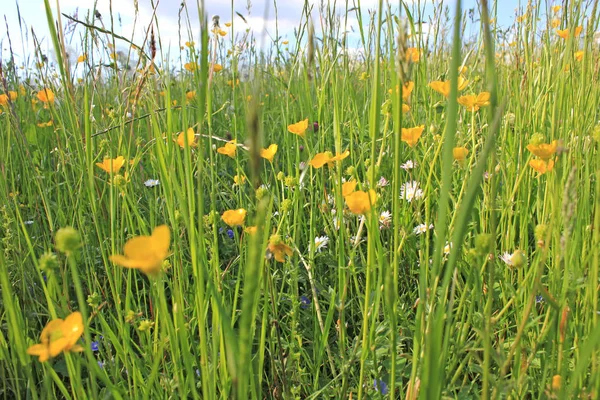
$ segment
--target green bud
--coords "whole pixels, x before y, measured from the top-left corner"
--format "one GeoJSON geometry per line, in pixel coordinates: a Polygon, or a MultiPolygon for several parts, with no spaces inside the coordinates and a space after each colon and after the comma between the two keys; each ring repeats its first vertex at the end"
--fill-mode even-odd
{"type": "Polygon", "coordinates": [[[81,239],[79,234],[74,228],[70,227],[65,227],[58,230],[55,236],[55,242],[57,250],[64,253],[68,256],[81,247],[81,239]]]}
{"type": "Polygon", "coordinates": [[[42,271],[47,272],[51,271],[57,268],[58,266],[58,261],[56,255],[52,252],[46,252],[40,257],[39,262],[39,267],[42,271]]]}
{"type": "Polygon", "coordinates": [[[256,190],[256,196],[257,200],[260,200],[268,194],[268,190],[266,187],[262,186],[256,190]]]}
{"type": "Polygon", "coordinates": [[[544,136],[540,133],[536,133],[532,135],[530,142],[530,144],[535,145],[539,145],[539,144],[544,142],[544,136]]]}
{"type": "Polygon", "coordinates": [[[516,250],[513,254],[511,258],[511,262],[512,266],[516,268],[520,268],[527,264],[527,259],[524,253],[520,250],[516,250]]]}
{"type": "Polygon", "coordinates": [[[484,256],[490,253],[492,249],[493,245],[493,238],[491,234],[478,234],[475,239],[475,253],[479,256],[484,256]]]}
{"type": "Polygon", "coordinates": [[[153,327],[154,323],[154,322],[148,320],[145,320],[141,321],[138,327],[138,330],[144,332],[142,331],[147,331],[151,329],[153,327]]]}
{"type": "Polygon", "coordinates": [[[276,176],[277,180],[282,181],[285,179],[285,174],[281,171],[279,171],[276,176]]]}
{"type": "Polygon", "coordinates": [[[350,166],[345,170],[345,174],[350,175],[348,176],[353,176],[355,172],[355,168],[354,166],[350,166]]]}
{"type": "Polygon", "coordinates": [[[289,212],[292,207],[293,204],[291,200],[290,199],[286,199],[282,202],[281,207],[282,213],[285,213],[289,212]]]}

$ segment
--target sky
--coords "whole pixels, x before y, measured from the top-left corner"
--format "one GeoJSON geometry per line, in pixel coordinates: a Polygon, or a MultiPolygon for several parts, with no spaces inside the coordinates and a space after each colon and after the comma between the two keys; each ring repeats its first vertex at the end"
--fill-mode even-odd
{"type": "MultiPolygon", "coordinates": [[[[294,44],[294,30],[300,23],[305,0],[277,0],[277,19],[272,0],[253,0],[251,10],[246,9],[248,0],[206,0],[206,6],[209,19],[216,15],[220,15],[222,24],[233,19],[236,32],[243,32],[247,27],[259,38],[264,29],[274,39],[278,33],[280,38],[294,44]],[[234,10],[245,16],[247,24],[236,16],[232,17],[232,4],[234,10]]],[[[0,43],[4,60],[8,57],[7,25],[18,66],[24,62],[24,57],[32,54],[33,45],[31,28],[40,42],[42,51],[50,52],[51,45],[43,0],[0,0],[0,16],[4,17],[0,29],[0,43]],[[20,9],[22,19],[28,28],[21,37],[17,7],[20,9]]],[[[101,13],[103,26],[110,28],[110,7],[112,2],[115,32],[126,37],[131,37],[134,31],[134,42],[141,43],[144,33],[152,19],[153,12],[150,0],[138,0],[138,17],[135,21],[135,4],[133,0],[97,0],[97,9],[101,13]]],[[[171,51],[178,51],[180,44],[178,30],[178,16],[182,0],[160,0],[156,13],[159,23],[160,36],[165,49],[170,46],[171,51]]],[[[83,21],[94,6],[94,0],[59,0],[60,12],[72,15],[76,14],[83,21]]],[[[498,8],[498,24],[508,26],[514,21],[515,10],[523,0],[497,0],[502,4],[498,8]]],[[[424,4],[425,14],[432,14],[433,7],[441,1],[449,7],[452,15],[456,1],[448,0],[421,0],[419,4],[424,4]]],[[[193,31],[197,37],[199,23],[197,15],[196,0],[190,0],[188,4],[193,31]]],[[[362,15],[368,21],[368,11],[377,9],[378,0],[360,0],[362,15]]],[[[349,37],[358,43],[358,21],[355,12],[349,21],[349,37]]],[[[308,4],[314,5],[313,18],[318,33],[318,6],[321,0],[308,0],[308,4]]],[[[476,0],[465,0],[462,9],[476,8],[476,0]]],[[[73,51],[78,52],[76,44],[82,42],[76,32],[72,42],[73,51]]],[[[56,0],[49,0],[53,7],[54,17],[57,18],[56,0]]],[[[414,8],[417,4],[417,0],[408,1],[414,8]]],[[[338,16],[344,7],[337,7],[338,16]]],[[[356,0],[348,0],[350,7],[356,0]]],[[[428,27],[426,23],[422,30],[427,31],[428,27]]],[[[61,23],[66,24],[67,20],[63,18],[61,23]]],[[[328,0],[332,5],[335,0],[328,0]]],[[[397,0],[390,3],[398,4],[397,0]]],[[[182,43],[189,39],[183,38],[182,43]]],[[[343,1],[337,0],[338,5],[343,1]]]]}

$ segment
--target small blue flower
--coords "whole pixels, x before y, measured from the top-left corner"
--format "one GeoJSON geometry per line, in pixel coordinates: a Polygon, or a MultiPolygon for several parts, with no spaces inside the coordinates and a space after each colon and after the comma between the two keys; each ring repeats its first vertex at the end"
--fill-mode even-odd
{"type": "Polygon", "coordinates": [[[303,295],[299,298],[301,304],[300,305],[302,309],[306,309],[310,306],[311,302],[311,300],[307,297],[303,295]]]}
{"type": "Polygon", "coordinates": [[[97,352],[99,349],[99,345],[98,341],[93,341],[90,346],[92,351],[95,352],[97,352]]]}
{"type": "Polygon", "coordinates": [[[374,386],[375,390],[379,392],[383,395],[384,395],[388,394],[389,390],[387,384],[382,380],[375,379],[374,382],[374,386]]]}
{"type": "Polygon", "coordinates": [[[541,295],[537,295],[535,300],[537,304],[538,303],[543,303],[544,301],[543,296],[541,295]]]}
{"type": "Polygon", "coordinates": [[[230,239],[234,239],[234,234],[233,230],[229,229],[228,229],[226,233],[227,233],[227,234],[230,239]]]}
{"type": "Polygon", "coordinates": [[[105,362],[104,362],[100,360],[97,361],[99,367],[102,368],[104,368],[105,362]]]}

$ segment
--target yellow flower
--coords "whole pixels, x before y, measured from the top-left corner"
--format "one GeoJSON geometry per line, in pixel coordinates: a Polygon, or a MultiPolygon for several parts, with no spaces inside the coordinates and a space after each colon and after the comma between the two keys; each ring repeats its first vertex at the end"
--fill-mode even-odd
{"type": "Polygon", "coordinates": [[[536,171],[541,175],[545,174],[547,172],[553,171],[552,170],[554,166],[554,160],[550,160],[548,161],[541,159],[532,159],[534,160],[530,160],[529,165],[536,171]]]}
{"type": "Polygon", "coordinates": [[[282,42],[283,45],[288,45],[289,43],[289,41],[287,40],[285,40],[283,41],[282,42]]]}
{"type": "Polygon", "coordinates": [[[473,112],[479,110],[480,107],[484,107],[489,105],[490,93],[488,92],[482,92],[476,96],[474,95],[468,95],[462,96],[457,99],[458,103],[466,107],[467,111],[473,112]]]}
{"type": "MultiPolygon", "coordinates": [[[[410,81],[404,84],[402,90],[402,97],[403,101],[408,101],[408,99],[410,95],[414,88],[414,82],[410,81]]],[[[395,90],[397,94],[399,91],[399,85],[396,85],[395,90]]],[[[393,93],[392,88],[387,91],[391,94],[393,93]]]]}
{"type": "Polygon", "coordinates": [[[195,140],[196,140],[195,133],[193,129],[194,128],[188,128],[186,132],[181,132],[178,136],[176,141],[178,145],[182,148],[185,148],[185,144],[187,140],[187,145],[190,147],[195,147],[197,144],[195,140]]]}
{"type": "MultiPolygon", "coordinates": [[[[450,93],[450,81],[432,81],[429,85],[432,89],[438,92],[446,97],[448,97],[450,93]]],[[[458,76],[458,91],[461,91],[465,89],[469,81],[462,76],[458,76]]]]}
{"type": "Polygon", "coordinates": [[[553,28],[557,28],[560,24],[560,19],[554,18],[553,20],[552,18],[551,25],[553,28]]]}
{"type": "Polygon", "coordinates": [[[409,112],[411,107],[406,104],[402,104],[402,112],[405,113],[409,112]]]}
{"type": "Polygon", "coordinates": [[[233,88],[235,86],[239,86],[240,83],[239,79],[236,79],[235,85],[233,81],[234,80],[229,80],[227,81],[227,85],[233,88]]]}
{"type": "Polygon", "coordinates": [[[516,21],[519,23],[528,21],[527,20],[527,14],[525,14],[521,16],[517,16],[516,19],[516,21]]]}
{"type": "Polygon", "coordinates": [[[239,185],[243,184],[246,180],[246,177],[243,175],[237,174],[239,175],[235,175],[233,179],[234,181],[234,185],[239,185]]]}
{"type": "Polygon", "coordinates": [[[257,226],[249,226],[244,229],[244,232],[250,235],[254,235],[257,231],[257,226]]]}
{"type": "Polygon", "coordinates": [[[121,169],[125,162],[125,160],[123,156],[118,156],[117,158],[113,159],[108,158],[104,158],[103,162],[101,163],[96,163],[96,167],[97,166],[106,172],[110,174],[111,172],[115,174],[121,169]]]}
{"type": "Polygon", "coordinates": [[[194,41],[186,41],[185,44],[185,46],[189,48],[194,47],[195,43],[194,41]]]}
{"type": "Polygon", "coordinates": [[[311,166],[317,169],[322,167],[331,160],[332,156],[332,152],[326,151],[328,152],[317,153],[309,163],[311,166]]]}
{"type": "Polygon", "coordinates": [[[83,53],[85,54],[80,55],[77,60],[78,63],[81,63],[86,61],[87,59],[87,54],[83,53]]]}
{"type": "Polygon", "coordinates": [[[408,48],[406,51],[405,58],[406,56],[406,61],[411,61],[414,63],[420,62],[419,61],[420,57],[420,53],[418,49],[416,48],[408,48]]]}
{"type": "Polygon", "coordinates": [[[184,63],[184,68],[188,71],[192,72],[195,71],[198,67],[197,63],[190,62],[185,64],[184,63]]]}
{"type": "Polygon", "coordinates": [[[227,27],[231,27],[232,23],[230,22],[226,22],[224,25],[227,27]]]}
{"type": "Polygon", "coordinates": [[[562,383],[562,377],[559,375],[555,375],[552,377],[552,381],[551,386],[553,391],[558,391],[561,389],[562,383]]]}
{"type": "Polygon", "coordinates": [[[584,51],[578,51],[574,53],[574,56],[577,61],[582,61],[584,56],[584,51]]]}
{"type": "Polygon", "coordinates": [[[544,143],[534,144],[529,144],[526,148],[532,153],[543,160],[548,160],[556,153],[558,145],[558,141],[554,140],[549,144],[544,143]]]}
{"type": "Polygon", "coordinates": [[[41,102],[46,103],[54,103],[55,99],[55,96],[52,90],[48,89],[49,88],[44,88],[37,93],[37,97],[41,102]]]}
{"type": "Polygon", "coordinates": [[[551,8],[553,13],[558,13],[561,9],[562,7],[559,5],[555,6],[552,6],[551,8]]]}
{"type": "Polygon", "coordinates": [[[460,162],[465,160],[467,155],[468,155],[469,151],[466,147],[457,147],[453,148],[453,159],[460,162]]]}
{"type": "Polygon", "coordinates": [[[305,133],[308,128],[308,118],[306,118],[306,119],[290,125],[288,125],[288,131],[294,134],[296,134],[304,138],[305,134],[305,133]]]}
{"type": "Polygon", "coordinates": [[[37,123],[37,126],[41,128],[45,127],[49,127],[53,125],[53,121],[51,120],[47,121],[49,122],[43,122],[37,123]]]}
{"type": "Polygon", "coordinates": [[[268,148],[260,150],[260,156],[265,159],[272,163],[274,157],[277,152],[278,148],[278,144],[271,144],[268,148]]]}
{"type": "Polygon", "coordinates": [[[124,246],[124,255],[111,255],[110,260],[116,264],[124,267],[138,269],[142,272],[148,275],[155,275],[160,271],[163,261],[168,256],[170,244],[170,228],[166,225],[161,225],[154,229],[151,236],[141,235],[128,240],[124,246]]]}
{"type": "Polygon", "coordinates": [[[189,101],[193,101],[196,97],[196,91],[188,91],[186,94],[186,99],[189,103],[189,101]]]}
{"type": "Polygon", "coordinates": [[[239,226],[243,225],[247,214],[246,210],[242,208],[235,210],[227,210],[222,214],[221,218],[228,226],[232,227],[239,226]]]}
{"type": "Polygon", "coordinates": [[[213,72],[217,73],[220,72],[223,68],[224,67],[220,64],[218,64],[216,63],[212,65],[213,72]]]}
{"type": "Polygon", "coordinates": [[[424,124],[416,127],[410,128],[402,128],[401,137],[402,141],[407,143],[411,148],[415,146],[421,136],[424,129],[424,124]]]}
{"type": "Polygon", "coordinates": [[[35,344],[27,349],[28,355],[38,356],[40,362],[44,362],[51,358],[56,356],[62,352],[78,352],[84,349],[76,343],[83,333],[84,329],[82,316],[80,312],[74,312],[68,316],[65,320],[59,319],[50,321],[42,331],[40,338],[40,344],[35,344]]]}
{"type": "MultiPolygon", "coordinates": [[[[558,36],[564,39],[566,39],[568,38],[570,34],[570,30],[567,28],[568,29],[561,30],[557,30],[556,32],[558,36]]],[[[578,26],[575,28],[574,35],[576,37],[578,37],[582,31],[583,27],[582,26],[578,26]]]]}
{"type": "Polygon", "coordinates": [[[223,146],[218,148],[217,151],[220,154],[226,155],[232,158],[234,158],[236,153],[237,147],[236,142],[237,141],[233,140],[228,142],[223,146]]]}
{"type": "Polygon", "coordinates": [[[287,245],[281,240],[280,236],[275,234],[271,236],[269,240],[268,249],[273,255],[276,261],[281,262],[285,262],[285,257],[293,255],[293,251],[291,247],[287,245]]]}
{"type": "Polygon", "coordinates": [[[342,184],[342,196],[345,197],[349,195],[355,191],[357,185],[357,181],[355,180],[351,180],[342,184]]]}
{"type": "Polygon", "coordinates": [[[346,196],[345,197],[345,201],[348,207],[352,213],[357,214],[365,214],[369,212],[377,200],[377,196],[374,190],[370,189],[368,192],[362,191],[356,191],[346,196]]]}

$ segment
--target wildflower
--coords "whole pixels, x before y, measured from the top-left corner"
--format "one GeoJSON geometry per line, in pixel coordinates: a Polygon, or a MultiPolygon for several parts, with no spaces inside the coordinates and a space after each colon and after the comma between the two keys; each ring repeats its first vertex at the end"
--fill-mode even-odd
{"type": "Polygon", "coordinates": [[[228,142],[223,146],[216,149],[219,154],[227,155],[231,158],[234,158],[237,150],[236,140],[232,140],[228,142]]]}
{"type": "Polygon", "coordinates": [[[584,51],[578,51],[574,53],[574,56],[577,61],[582,61],[584,56],[584,51]]]}
{"type": "Polygon", "coordinates": [[[149,179],[144,182],[144,185],[149,188],[157,186],[161,183],[160,182],[158,179],[149,179]]]}
{"type": "Polygon", "coordinates": [[[412,128],[402,128],[401,139],[402,141],[407,143],[411,148],[415,146],[421,136],[424,129],[424,125],[420,125],[412,128]]]}
{"type": "Polygon", "coordinates": [[[357,185],[357,181],[355,180],[351,180],[342,184],[342,196],[345,197],[349,195],[355,191],[357,185]]]}
{"type": "Polygon", "coordinates": [[[552,6],[551,8],[553,13],[558,13],[561,9],[562,7],[559,5],[555,5],[557,6],[552,6]]]}
{"type": "Polygon", "coordinates": [[[53,125],[53,120],[50,120],[46,122],[41,122],[36,124],[36,125],[41,128],[54,126],[53,125]]]}
{"type": "Polygon", "coordinates": [[[527,259],[524,253],[520,250],[516,250],[513,254],[507,252],[503,253],[500,259],[506,264],[511,267],[519,268],[527,264],[527,259]]]}
{"type": "Polygon", "coordinates": [[[468,95],[462,96],[457,99],[458,103],[466,107],[467,111],[473,112],[479,110],[480,107],[484,107],[489,105],[490,93],[488,92],[482,92],[476,96],[474,95],[468,95]]]}
{"type": "Polygon", "coordinates": [[[234,239],[234,234],[233,230],[229,229],[226,232],[227,236],[231,239],[234,239]]]}
{"type": "Polygon", "coordinates": [[[67,226],[58,230],[55,236],[55,243],[57,250],[64,253],[68,256],[69,255],[81,247],[81,238],[78,232],[74,228],[67,226]]]}
{"type": "Polygon", "coordinates": [[[285,257],[293,255],[293,251],[291,247],[285,244],[279,235],[274,234],[270,237],[268,246],[268,250],[272,253],[276,261],[281,262],[285,262],[285,257]]]}
{"type": "Polygon", "coordinates": [[[378,187],[385,187],[389,185],[389,182],[385,177],[381,176],[377,184],[378,187]]]}
{"type": "Polygon", "coordinates": [[[176,140],[177,144],[182,148],[185,148],[187,141],[187,146],[190,147],[195,147],[197,146],[195,134],[193,128],[188,128],[186,132],[180,132],[176,140]]]}
{"type": "Polygon", "coordinates": [[[197,63],[189,62],[184,64],[184,68],[188,71],[192,72],[196,70],[198,68],[198,64],[197,63]]]}
{"type": "MultiPolygon", "coordinates": [[[[445,96],[448,97],[450,93],[450,81],[432,81],[429,85],[432,89],[445,96]]],[[[461,91],[465,89],[469,81],[462,76],[458,76],[458,91],[461,91]]]]}
{"type": "Polygon", "coordinates": [[[190,48],[194,47],[195,43],[194,41],[186,41],[185,44],[186,47],[190,48]]]}
{"type": "Polygon", "coordinates": [[[416,235],[420,235],[427,232],[429,230],[434,228],[433,224],[428,225],[424,224],[419,224],[413,229],[413,233],[416,235]]]}
{"type": "Polygon", "coordinates": [[[561,389],[562,383],[562,378],[561,376],[557,374],[552,377],[552,385],[551,383],[552,390],[557,391],[558,391],[561,389]]]}
{"type": "Polygon", "coordinates": [[[226,36],[227,34],[227,32],[217,27],[213,29],[213,33],[215,33],[215,35],[226,36]]]}
{"type": "Polygon", "coordinates": [[[76,344],[83,333],[84,329],[82,316],[80,312],[74,312],[68,316],[65,320],[57,319],[50,321],[42,331],[40,338],[40,344],[36,344],[27,348],[27,353],[34,356],[38,356],[40,362],[44,362],[51,358],[56,356],[62,352],[79,352],[83,350],[81,346],[76,344]]]}
{"type": "Polygon", "coordinates": [[[48,88],[44,88],[37,93],[37,97],[41,102],[46,104],[50,103],[54,103],[55,99],[55,95],[53,91],[48,88]]]}
{"type": "Polygon", "coordinates": [[[283,41],[282,42],[283,45],[288,45],[289,43],[289,41],[287,40],[285,40],[283,41]]]}
{"type": "Polygon", "coordinates": [[[242,208],[235,210],[227,210],[222,214],[221,218],[225,223],[231,227],[243,225],[247,214],[246,210],[242,208]]]}
{"type": "Polygon", "coordinates": [[[380,216],[379,217],[379,222],[382,228],[383,227],[389,227],[390,224],[392,219],[392,215],[391,212],[386,210],[386,211],[381,212],[380,216]]]}
{"type": "Polygon", "coordinates": [[[77,63],[82,63],[86,61],[87,61],[87,54],[83,53],[85,54],[80,55],[77,60],[77,63]]]}
{"type": "Polygon", "coordinates": [[[95,352],[99,351],[99,342],[97,341],[93,341],[92,343],[91,341],[90,347],[93,352],[95,352]]]}
{"type": "MultiPolygon", "coordinates": [[[[568,38],[570,34],[570,30],[567,28],[568,29],[561,30],[557,30],[556,32],[559,37],[563,39],[567,39],[568,38]]],[[[578,37],[581,33],[583,28],[582,26],[577,26],[574,31],[574,37],[578,37]]]]}
{"type": "Polygon", "coordinates": [[[406,61],[410,61],[414,63],[420,62],[419,61],[420,57],[420,53],[418,49],[413,47],[414,48],[408,48],[405,53],[406,61]]]}
{"type": "Polygon", "coordinates": [[[9,98],[11,102],[13,102],[17,99],[18,95],[18,93],[14,91],[9,91],[8,94],[0,94],[0,105],[5,106],[8,104],[8,103],[9,98]]]}
{"type": "Polygon", "coordinates": [[[113,255],[109,258],[112,262],[123,267],[138,269],[142,272],[148,275],[154,275],[159,272],[165,258],[168,256],[170,244],[170,228],[166,225],[161,225],[153,229],[152,236],[141,235],[128,240],[123,247],[124,255],[113,255]]]}
{"type": "Polygon", "coordinates": [[[558,141],[554,139],[550,144],[542,143],[536,143],[538,144],[531,143],[526,147],[529,151],[535,155],[543,160],[547,160],[551,158],[556,152],[558,147],[558,141]]]}
{"type": "Polygon", "coordinates": [[[443,253],[446,255],[448,255],[453,247],[451,242],[446,242],[446,243],[443,249],[443,253]]]}
{"type": "Polygon", "coordinates": [[[381,394],[383,396],[387,395],[389,391],[388,385],[382,380],[375,379],[374,382],[374,386],[375,390],[381,394]]]}
{"type": "Polygon", "coordinates": [[[548,172],[552,171],[553,168],[555,163],[554,160],[548,160],[548,161],[541,159],[534,159],[529,161],[529,165],[536,171],[541,175],[542,175],[548,172]]]}
{"type": "Polygon", "coordinates": [[[411,160],[409,160],[400,166],[400,167],[405,170],[410,170],[414,168],[416,164],[411,160]]]}
{"type": "Polygon", "coordinates": [[[420,188],[418,182],[414,181],[404,183],[401,187],[400,192],[400,198],[410,202],[414,200],[422,198],[424,194],[420,188]]]}
{"type": "Polygon", "coordinates": [[[341,161],[349,156],[350,152],[348,150],[344,152],[336,154],[334,157],[331,152],[328,151],[320,153],[317,153],[309,163],[312,166],[317,169],[323,167],[326,163],[330,167],[332,167],[334,161],[341,161]]]}
{"type": "Polygon", "coordinates": [[[327,236],[316,236],[314,240],[315,250],[316,252],[320,252],[327,247],[329,241],[329,237],[327,236]]]}
{"type": "Polygon", "coordinates": [[[233,177],[234,183],[234,185],[241,185],[246,181],[246,177],[244,175],[238,174],[233,177]]]}
{"type": "MultiPolygon", "coordinates": [[[[408,101],[408,99],[414,88],[414,82],[410,81],[408,81],[403,85],[402,90],[402,97],[403,101],[408,101]]],[[[395,89],[395,93],[399,93],[399,85],[396,85],[395,89]]],[[[393,93],[392,88],[387,91],[391,94],[393,93]]],[[[407,108],[408,106],[404,104],[403,104],[403,109],[405,105],[407,108]]]]}
{"type": "Polygon", "coordinates": [[[557,18],[553,18],[555,19],[552,19],[551,24],[552,28],[557,28],[560,24],[561,20],[557,18]]]}
{"type": "Polygon", "coordinates": [[[465,147],[457,147],[453,148],[453,156],[454,160],[461,162],[465,161],[467,154],[468,156],[469,150],[465,147]]]}
{"type": "Polygon", "coordinates": [[[224,67],[220,64],[215,63],[215,64],[212,65],[212,69],[214,73],[216,73],[220,72],[223,68],[224,67]]]}
{"type": "Polygon", "coordinates": [[[314,122],[313,123],[313,132],[318,132],[320,127],[318,122],[316,121],[314,122]]]}
{"type": "Polygon", "coordinates": [[[357,214],[367,214],[371,209],[372,205],[374,205],[377,199],[377,196],[375,191],[371,189],[367,192],[363,191],[356,191],[352,193],[345,197],[345,201],[348,207],[352,213],[357,214]]]}
{"type": "Polygon", "coordinates": [[[301,297],[300,295],[300,306],[302,309],[306,309],[310,306],[311,302],[311,300],[306,296],[302,295],[301,297]]]}
{"type": "Polygon", "coordinates": [[[276,154],[278,149],[278,145],[276,144],[271,144],[268,148],[260,150],[260,156],[265,159],[272,163],[275,155],[276,154]]]}
{"type": "Polygon", "coordinates": [[[186,93],[186,99],[188,102],[193,101],[196,97],[196,91],[189,91],[187,92],[186,93]]]}
{"type": "Polygon", "coordinates": [[[97,166],[101,169],[110,174],[110,173],[115,174],[121,169],[125,162],[125,160],[123,156],[119,156],[114,159],[106,158],[104,158],[102,163],[96,163],[96,167],[97,166]]]}
{"type": "Polygon", "coordinates": [[[287,126],[288,131],[299,136],[304,137],[306,131],[308,127],[308,118],[306,118],[306,119],[290,125],[287,126]]]}

